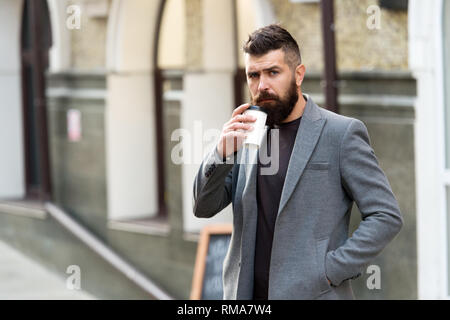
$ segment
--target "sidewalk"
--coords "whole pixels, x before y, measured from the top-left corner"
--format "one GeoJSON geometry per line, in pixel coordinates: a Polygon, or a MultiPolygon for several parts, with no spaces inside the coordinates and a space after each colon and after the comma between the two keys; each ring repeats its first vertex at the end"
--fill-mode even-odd
{"type": "Polygon", "coordinates": [[[93,296],[81,290],[71,290],[67,289],[65,279],[54,274],[5,243],[0,240],[0,299],[7,300],[28,300],[32,299],[43,300],[81,300],[96,299],[93,296]]]}

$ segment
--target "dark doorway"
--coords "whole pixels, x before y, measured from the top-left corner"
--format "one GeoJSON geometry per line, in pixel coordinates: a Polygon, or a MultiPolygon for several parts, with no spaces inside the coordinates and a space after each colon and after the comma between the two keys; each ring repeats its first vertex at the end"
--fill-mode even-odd
{"type": "Polygon", "coordinates": [[[48,67],[48,55],[52,42],[49,14],[46,0],[25,0],[23,9],[21,35],[22,91],[24,143],[26,189],[26,197],[32,199],[49,200],[51,194],[48,144],[47,115],[45,93],[45,72],[48,67]]]}

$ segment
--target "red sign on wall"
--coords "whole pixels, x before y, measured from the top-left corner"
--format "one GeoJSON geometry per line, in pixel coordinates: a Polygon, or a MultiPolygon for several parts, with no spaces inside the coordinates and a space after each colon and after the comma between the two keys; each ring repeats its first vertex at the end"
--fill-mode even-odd
{"type": "Polygon", "coordinates": [[[80,110],[73,109],[69,109],[67,113],[67,128],[68,140],[71,141],[76,142],[81,140],[82,133],[81,120],[81,114],[80,110]]]}

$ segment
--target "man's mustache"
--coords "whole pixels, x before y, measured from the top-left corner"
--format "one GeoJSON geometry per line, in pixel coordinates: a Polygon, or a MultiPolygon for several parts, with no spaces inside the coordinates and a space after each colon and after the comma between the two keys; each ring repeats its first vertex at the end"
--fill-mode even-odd
{"type": "Polygon", "coordinates": [[[271,94],[266,92],[262,92],[257,96],[255,100],[257,103],[261,102],[265,100],[273,100],[277,101],[279,100],[278,96],[274,95],[271,94]]]}

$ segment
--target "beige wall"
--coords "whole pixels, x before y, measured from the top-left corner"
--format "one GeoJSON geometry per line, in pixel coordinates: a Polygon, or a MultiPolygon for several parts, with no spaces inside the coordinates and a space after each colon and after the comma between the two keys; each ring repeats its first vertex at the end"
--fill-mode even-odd
{"type": "Polygon", "coordinates": [[[238,42],[237,46],[238,54],[237,52],[239,67],[243,68],[245,66],[244,61],[244,57],[242,49],[243,43],[248,39],[248,35],[252,33],[256,29],[256,25],[255,12],[253,8],[254,0],[240,0],[237,4],[237,11],[238,33],[238,42]]]}
{"type": "MultiPolygon", "coordinates": [[[[381,10],[381,29],[369,30],[366,24],[369,17],[367,10],[370,5],[378,4],[377,0],[340,0],[335,2],[337,62],[338,70],[368,70],[372,69],[391,70],[404,70],[408,68],[407,17],[407,11],[381,10]]],[[[322,37],[320,8],[318,3],[292,3],[288,0],[271,0],[278,21],[287,28],[297,40],[301,48],[304,62],[309,70],[322,70],[322,37]]]]}
{"type": "MultiPolygon", "coordinates": [[[[105,61],[107,22],[107,17],[95,17],[89,16],[87,7],[91,1],[81,0],[70,0],[68,5],[79,5],[82,11],[81,18],[81,28],[71,30],[71,50],[72,60],[71,67],[75,69],[88,70],[102,69],[105,68],[105,61]]],[[[186,0],[168,0],[165,7],[161,28],[159,54],[159,66],[166,69],[181,69],[186,67],[186,51],[185,47],[186,31],[186,21],[185,6],[186,0]]],[[[141,37],[141,41],[151,41],[140,36],[139,30],[136,30],[136,37],[141,37]]],[[[111,0],[100,0],[111,7],[111,0]]]]}
{"type": "MultiPolygon", "coordinates": [[[[105,60],[107,21],[107,17],[88,17],[87,6],[90,1],[82,0],[70,0],[67,5],[79,5],[81,9],[81,25],[80,29],[75,29],[71,30],[71,67],[75,69],[86,70],[105,69],[105,60]]],[[[105,1],[109,7],[111,1],[105,1]]]]}
{"type": "Polygon", "coordinates": [[[202,4],[202,0],[185,0],[186,6],[185,5],[186,15],[186,62],[186,66],[188,70],[194,70],[202,68],[202,52],[203,30],[202,32],[203,25],[202,23],[203,19],[202,4]]]}
{"type": "Polygon", "coordinates": [[[377,0],[341,0],[336,8],[337,34],[338,67],[343,70],[379,69],[388,70],[399,69],[403,70],[408,68],[408,38],[407,29],[408,25],[407,12],[403,11],[381,10],[381,22],[379,30],[375,29],[371,30],[366,26],[368,14],[367,9],[370,5],[377,4],[377,0]]]}
{"type": "MultiPolygon", "coordinates": [[[[381,10],[381,29],[369,30],[366,25],[368,17],[367,9],[370,5],[377,4],[377,0],[335,0],[337,62],[339,70],[368,70],[372,69],[391,70],[404,70],[408,69],[407,28],[407,11],[399,11],[381,10]]],[[[190,70],[202,69],[203,53],[203,32],[202,28],[203,14],[203,0],[169,0],[166,6],[160,39],[160,66],[164,68],[186,68],[190,70]]],[[[288,0],[270,0],[276,20],[288,29],[298,41],[301,48],[303,60],[309,71],[322,71],[322,37],[320,7],[318,3],[293,3],[288,0]]],[[[79,69],[100,69],[105,67],[105,50],[107,18],[92,18],[82,11],[81,22],[81,30],[71,30],[72,67],[79,69]]],[[[237,42],[239,65],[243,66],[241,47],[248,35],[255,27],[255,0],[240,0],[237,4],[238,37],[237,42]]],[[[76,4],[84,8],[82,0],[70,0],[68,4],[76,4]]]]}
{"type": "Polygon", "coordinates": [[[308,70],[320,70],[322,67],[322,37],[320,21],[321,16],[320,15],[319,5],[315,3],[310,4],[292,3],[287,0],[271,0],[273,8],[277,21],[291,33],[297,41],[300,47],[303,62],[306,66],[308,70]]]}

